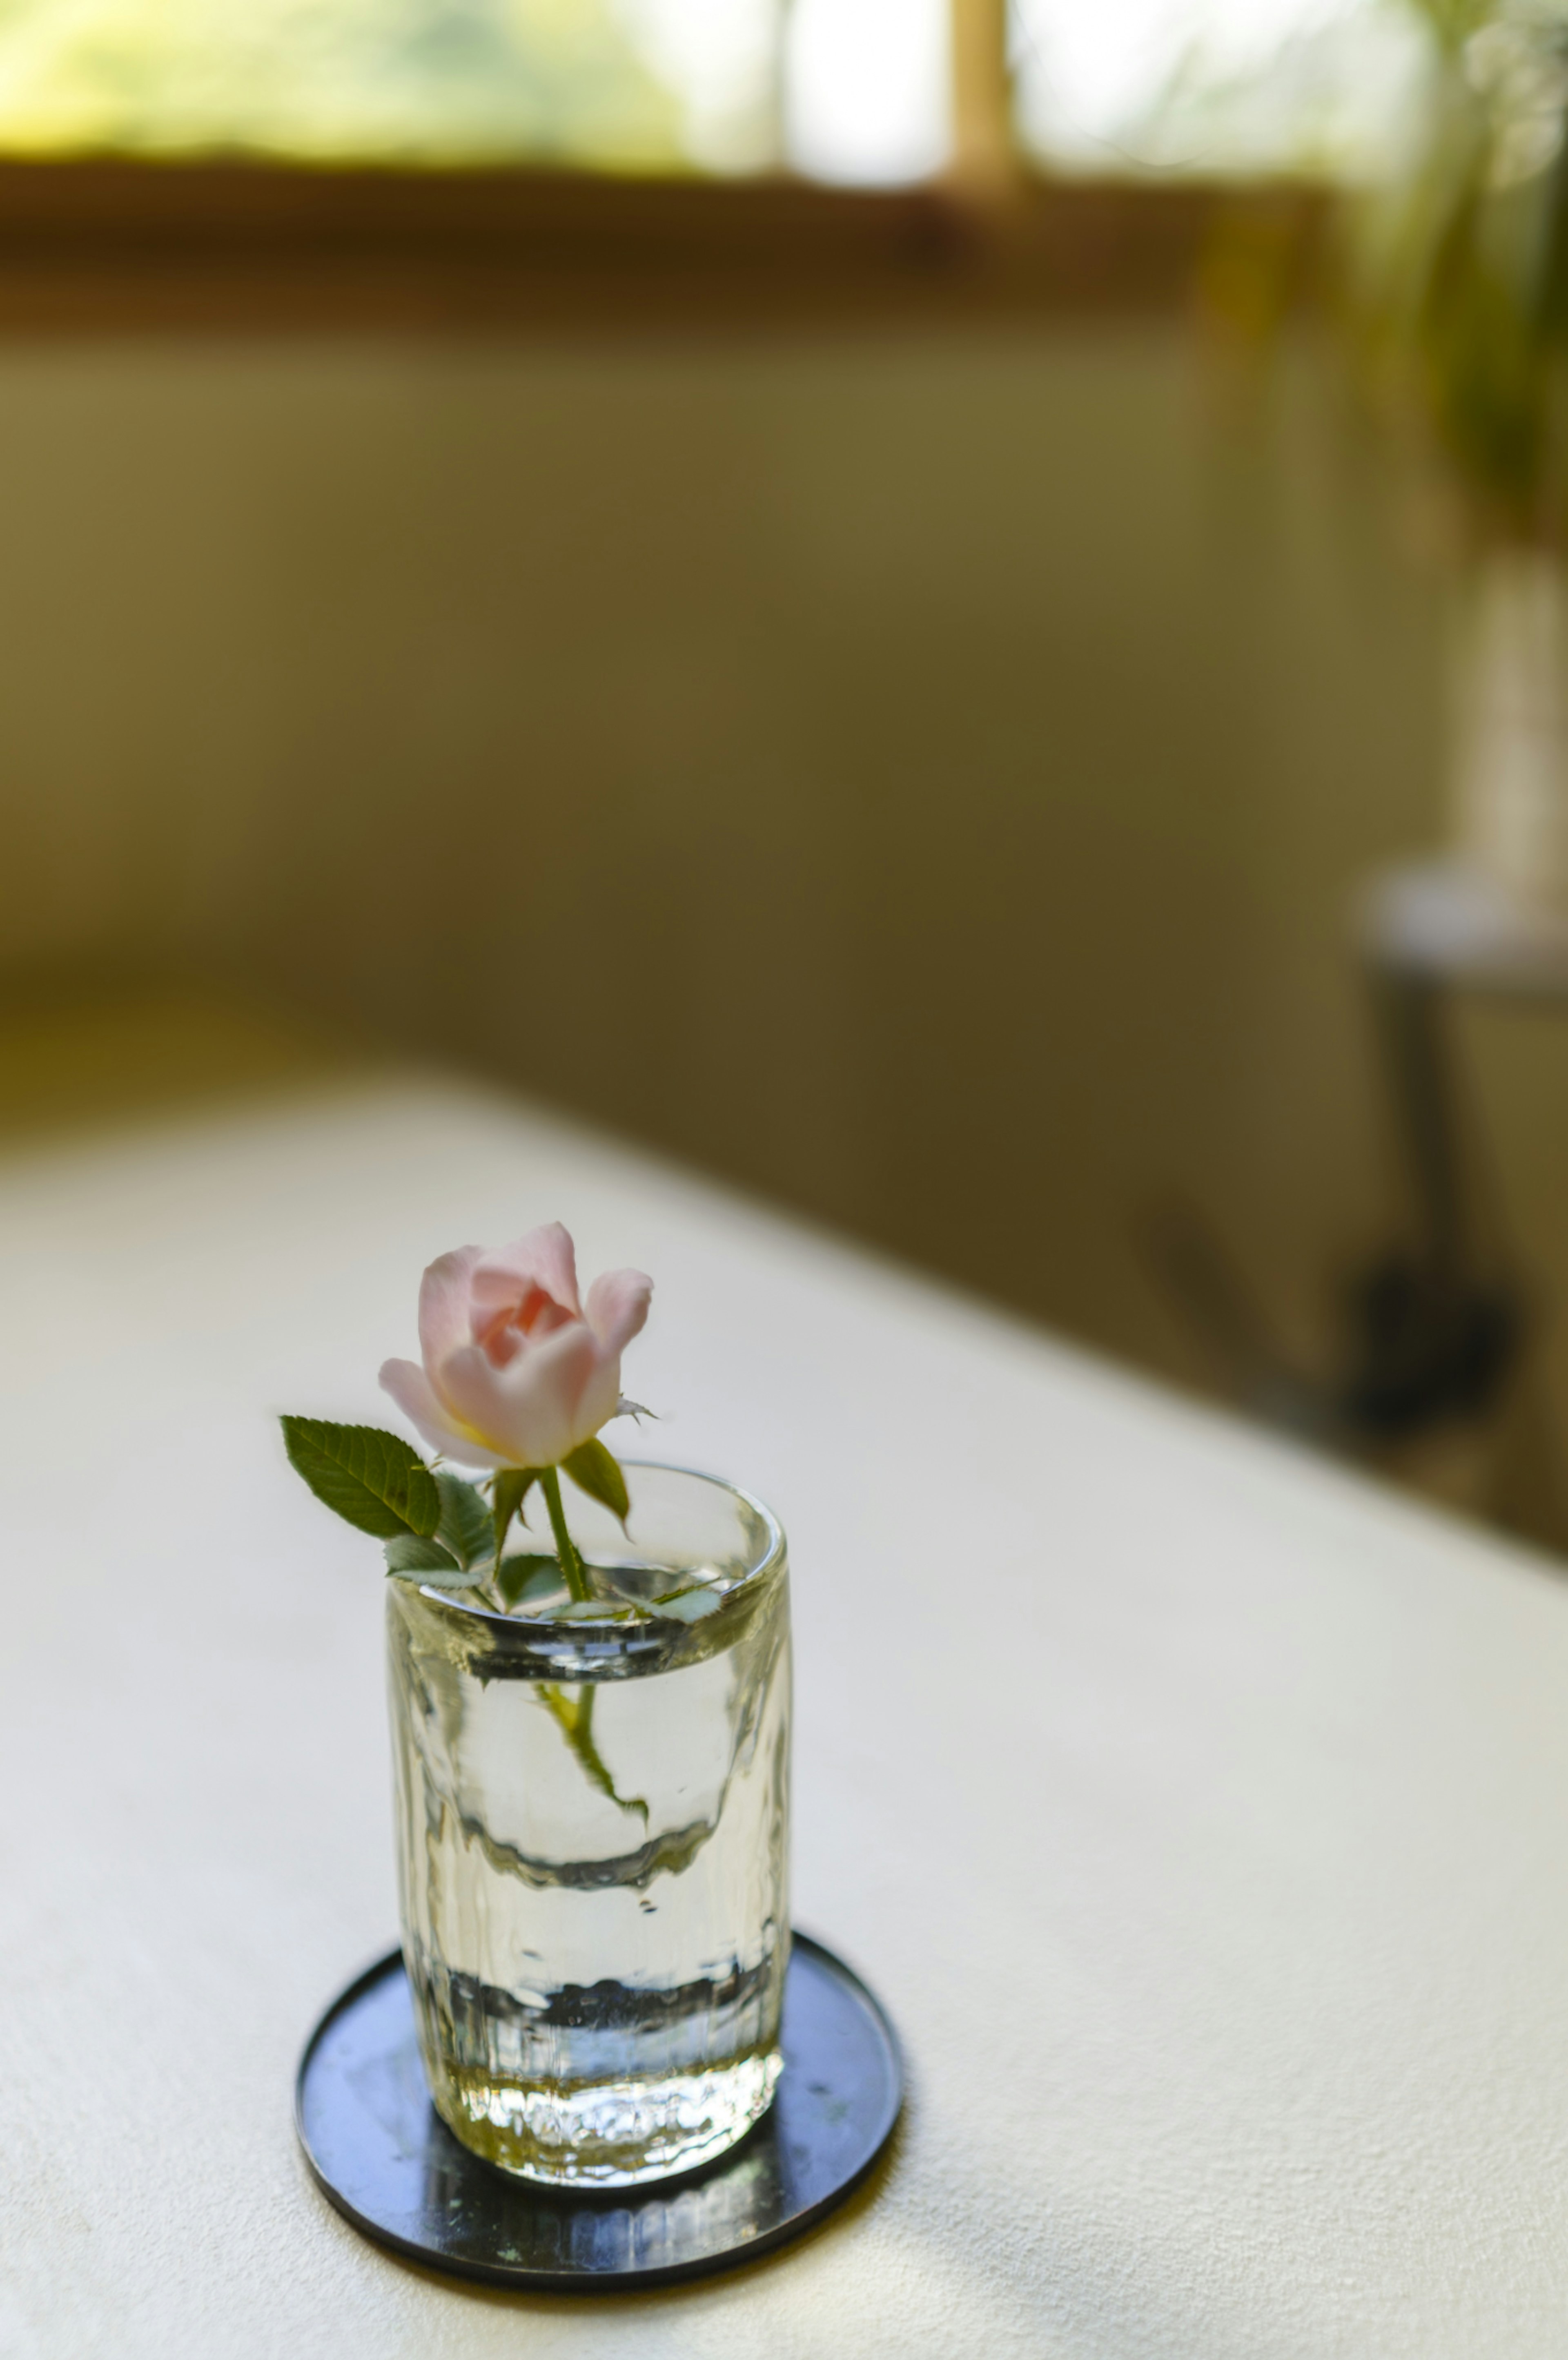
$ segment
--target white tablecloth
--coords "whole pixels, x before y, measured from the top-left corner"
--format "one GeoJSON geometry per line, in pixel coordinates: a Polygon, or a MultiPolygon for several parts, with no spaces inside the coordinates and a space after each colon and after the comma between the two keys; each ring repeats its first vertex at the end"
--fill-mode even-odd
{"type": "Polygon", "coordinates": [[[1503,1546],[1116,1375],[1008,1321],[615,1146],[462,1087],[383,1076],[15,1153],[0,1170],[5,1487],[0,2351],[9,2360],[430,2360],[517,2353],[678,2360],[994,2360],[1056,2354],[1235,2360],[1563,2355],[1568,2337],[1568,1586],[1503,1546]],[[283,1464],[273,1412],[380,1419],[379,1359],[412,1348],[418,1272],[436,1251],[560,1216],[577,1230],[585,1270],[634,1262],[659,1288],[626,1382],[666,1415],[649,1453],[731,1473],[777,1505],[792,1539],[798,1641],[796,1914],[876,1983],[906,2038],[913,2091],[891,2168],[820,2234],[751,2270],[654,2298],[537,2301],[442,2282],[365,2245],[310,2186],[289,2125],[296,2052],[321,2005],[395,1934],[376,1551],[321,1512],[283,1464]]]}

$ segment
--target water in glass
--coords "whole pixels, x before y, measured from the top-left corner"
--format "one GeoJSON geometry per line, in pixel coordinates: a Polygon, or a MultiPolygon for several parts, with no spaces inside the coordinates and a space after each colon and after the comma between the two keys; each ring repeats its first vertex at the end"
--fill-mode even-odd
{"type": "Polygon", "coordinates": [[[781,1534],[765,1510],[727,1486],[670,1470],[632,1467],[631,1545],[601,1512],[573,1515],[596,1596],[579,1605],[548,1569],[513,1613],[487,1612],[427,1580],[389,1583],[390,1670],[405,1945],[427,2071],[439,2112],[463,2142],[513,2174],[554,2183],[632,2184],[705,2162],[739,2138],[768,2105],[779,2075],[779,2024],[788,1950],[787,1853],[789,1684],[787,1580],[781,1534]]]}

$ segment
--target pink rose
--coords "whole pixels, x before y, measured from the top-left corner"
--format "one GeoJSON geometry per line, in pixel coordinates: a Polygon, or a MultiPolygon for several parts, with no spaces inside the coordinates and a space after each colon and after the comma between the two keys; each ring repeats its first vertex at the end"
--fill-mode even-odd
{"type": "Polygon", "coordinates": [[[387,1360],[379,1382],[433,1448],[467,1467],[551,1467],[596,1433],[620,1408],[620,1354],[646,1322],[653,1283],[640,1273],[626,1269],[598,1277],[589,1290],[585,1310],[579,1298],[572,1240],[560,1223],[544,1226],[495,1253],[473,1245],[444,1254],[425,1270],[418,1313],[423,1368],[407,1360],[387,1360]]]}

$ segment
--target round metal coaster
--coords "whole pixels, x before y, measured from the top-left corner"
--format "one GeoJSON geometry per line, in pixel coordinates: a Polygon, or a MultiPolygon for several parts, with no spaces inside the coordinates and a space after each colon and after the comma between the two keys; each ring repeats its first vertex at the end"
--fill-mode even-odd
{"type": "Polygon", "coordinates": [[[870,1993],[833,1953],[797,1933],[786,1983],[782,2034],[785,2069],[770,2110],[736,2147],[703,2170],[637,2189],[557,2194],[509,2177],[465,2149],[435,2114],[417,2049],[410,1994],[399,1952],[364,1973],[328,2010],[304,2050],[296,2083],[296,2126],[313,2177],[334,2207],[368,2237],[414,2260],[464,2277],[532,2291],[620,2291],[674,2281],[740,2264],[800,2234],[844,2198],[867,2171],[891,2134],[902,2100],[902,2064],[891,2026],[870,1993]]]}

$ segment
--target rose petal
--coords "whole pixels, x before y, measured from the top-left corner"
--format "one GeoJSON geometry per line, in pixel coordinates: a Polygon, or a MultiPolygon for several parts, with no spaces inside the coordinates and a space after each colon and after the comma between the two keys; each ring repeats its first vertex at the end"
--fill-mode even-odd
{"type": "Polygon", "coordinates": [[[451,1412],[511,1463],[528,1466],[553,1465],[597,1428],[582,1423],[580,1404],[600,1364],[594,1338],[584,1323],[574,1322],[540,1343],[523,1349],[503,1367],[496,1368],[477,1345],[455,1354],[441,1371],[443,1395],[451,1412]]]}
{"type": "Polygon", "coordinates": [[[392,1359],[383,1364],[379,1376],[380,1383],[431,1448],[464,1465],[494,1470],[508,1463],[505,1457],[486,1450],[447,1415],[421,1367],[407,1360],[392,1359]]]}
{"type": "Polygon", "coordinates": [[[590,1287],[585,1313],[604,1351],[618,1356],[627,1343],[640,1332],[648,1317],[653,1286],[651,1279],[637,1270],[625,1269],[600,1275],[590,1287]]]}
{"type": "Polygon", "coordinates": [[[606,1422],[617,1415],[619,1400],[619,1355],[609,1358],[599,1358],[577,1405],[576,1420],[578,1430],[577,1440],[584,1440],[596,1434],[606,1422]]]}
{"type": "Polygon", "coordinates": [[[572,1240],[561,1223],[550,1223],[534,1230],[507,1246],[482,1253],[471,1277],[473,1303],[483,1314],[521,1298],[532,1285],[539,1285],[575,1320],[582,1317],[572,1240]]]}
{"type": "Polygon", "coordinates": [[[473,1270],[485,1257],[484,1247],[467,1246],[441,1256],[425,1270],[419,1294],[419,1322],[421,1355],[427,1371],[436,1370],[450,1354],[470,1340],[471,1329],[470,1293],[473,1270]]]}

